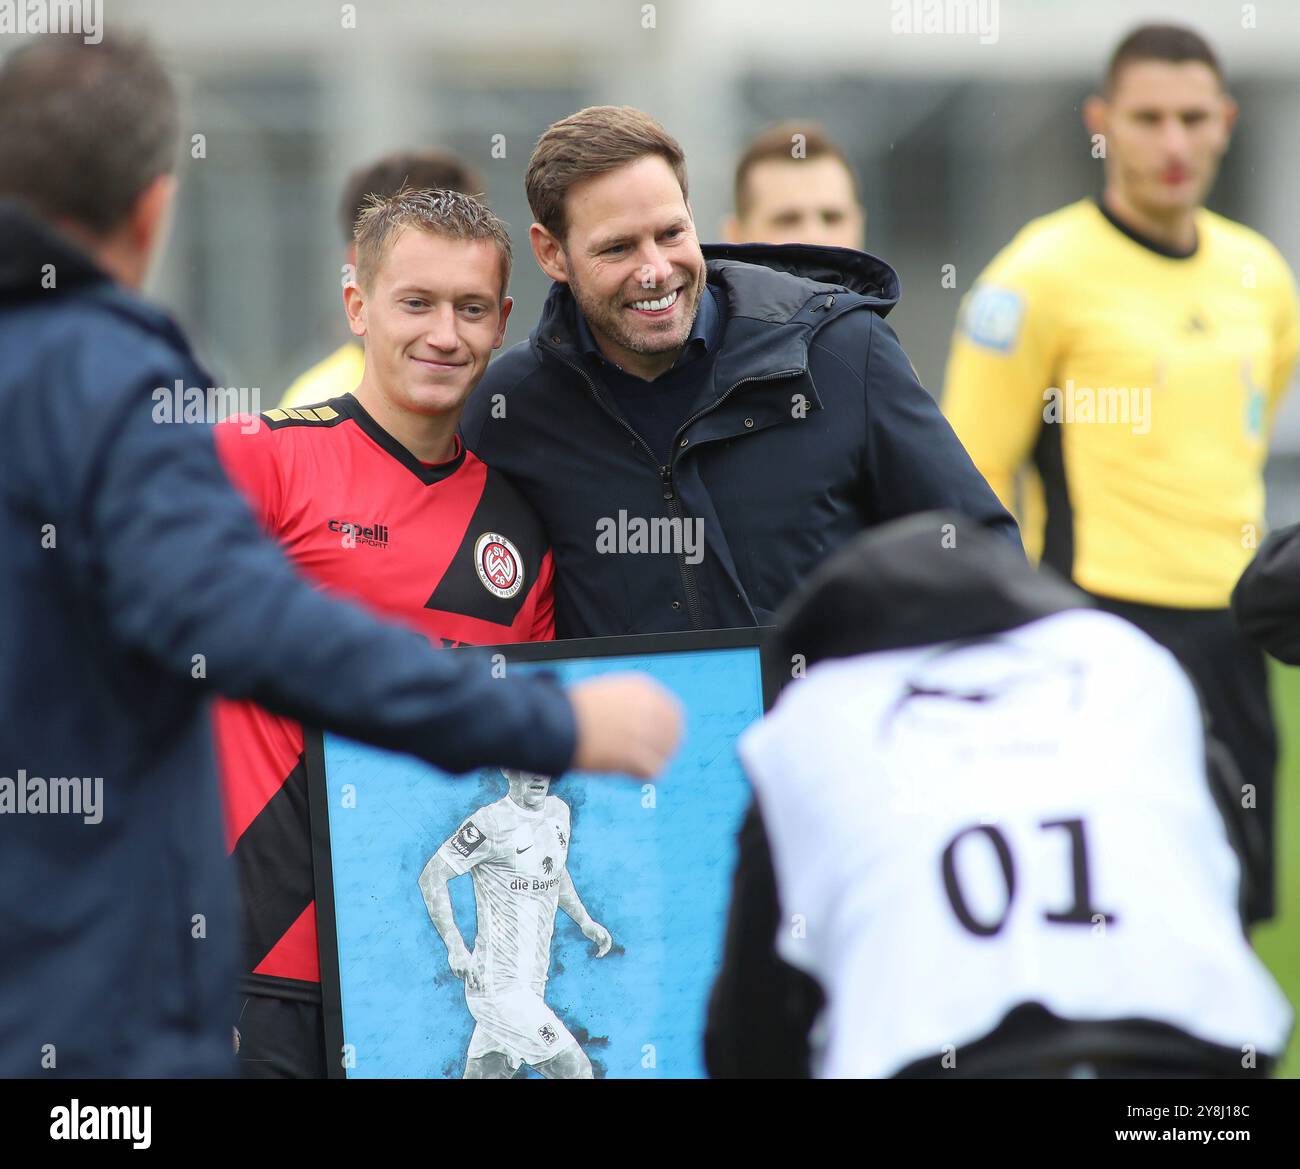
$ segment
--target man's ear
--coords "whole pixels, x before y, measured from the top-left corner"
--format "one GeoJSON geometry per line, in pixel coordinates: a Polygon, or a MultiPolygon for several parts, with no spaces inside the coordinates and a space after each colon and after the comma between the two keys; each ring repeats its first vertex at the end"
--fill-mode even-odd
{"type": "Polygon", "coordinates": [[[1230,139],[1238,120],[1239,106],[1236,100],[1226,94],[1222,98],[1223,103],[1224,121],[1227,140],[1230,139]]]}
{"type": "Polygon", "coordinates": [[[720,236],[724,242],[735,244],[743,242],[740,232],[738,218],[733,214],[728,214],[722,218],[720,229],[720,236]]]}
{"type": "Polygon", "coordinates": [[[131,210],[123,227],[126,240],[132,250],[144,258],[144,267],[148,266],[149,260],[160,245],[165,234],[177,188],[177,178],[171,174],[164,174],[157,177],[148,184],[137,199],[131,210]]]}
{"type": "Polygon", "coordinates": [[[500,348],[503,343],[509,316],[514,304],[512,296],[505,296],[501,304],[499,314],[499,328],[492,347],[494,350],[500,348]]]}
{"type": "Polygon", "coordinates": [[[562,283],[568,283],[567,260],[561,243],[541,224],[534,222],[529,229],[529,239],[534,256],[544,273],[553,280],[562,283]]]}
{"type": "Polygon", "coordinates": [[[1090,136],[1105,135],[1108,121],[1108,106],[1105,100],[1100,96],[1095,94],[1088,97],[1085,101],[1082,108],[1082,117],[1086,130],[1090,136]]]}
{"type": "Polygon", "coordinates": [[[351,332],[358,337],[365,337],[367,329],[365,315],[366,299],[366,294],[354,278],[345,284],[343,290],[343,298],[351,332]]]}

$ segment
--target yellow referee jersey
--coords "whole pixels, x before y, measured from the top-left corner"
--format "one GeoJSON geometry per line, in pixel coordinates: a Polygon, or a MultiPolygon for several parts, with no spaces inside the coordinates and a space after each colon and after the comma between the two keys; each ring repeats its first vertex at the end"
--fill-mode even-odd
{"type": "Polygon", "coordinates": [[[1134,602],[1181,608],[1223,608],[1262,533],[1264,495],[1262,473],[1272,419],[1289,380],[1298,345],[1297,300],[1293,275],[1275,248],[1256,232],[1208,211],[1197,212],[1197,250],[1176,258],[1136,239],[1087,199],[1029,223],[991,263],[962,304],[946,375],[943,409],[972,458],[1007,507],[1014,508],[1016,473],[1032,462],[1042,479],[1046,508],[1041,557],[1093,593],[1134,602]]]}
{"type": "Polygon", "coordinates": [[[364,348],[358,342],[347,342],[332,354],[303,373],[290,386],[279,403],[280,408],[315,404],[354,391],[360,383],[364,369],[364,348]]]}

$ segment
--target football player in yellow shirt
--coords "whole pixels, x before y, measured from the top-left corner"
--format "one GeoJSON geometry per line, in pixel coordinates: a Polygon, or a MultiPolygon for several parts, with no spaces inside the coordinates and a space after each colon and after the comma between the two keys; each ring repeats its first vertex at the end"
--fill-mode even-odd
{"type": "MultiPolygon", "coordinates": [[[[353,236],[355,224],[369,196],[390,197],[403,187],[445,189],[471,194],[482,194],[483,188],[475,171],[455,155],[442,151],[394,153],[356,171],[348,179],[339,208],[340,222],[346,243],[345,263],[355,271],[356,248],[353,236]]],[[[364,367],[363,346],[351,338],[334,352],[301,374],[290,386],[279,403],[281,409],[323,402],[355,390],[360,382],[364,367]]]]}
{"type": "Polygon", "coordinates": [[[1277,747],[1262,656],[1238,632],[1228,610],[1230,594],[1261,534],[1264,509],[1263,469],[1272,419],[1289,382],[1297,350],[1297,302],[1293,276],[1277,250],[1259,234],[1203,208],[1238,114],[1214,52],[1198,34],[1178,26],[1148,25],[1135,30],[1114,50],[1102,89],[1083,108],[1087,130],[1104,149],[1105,191],[1033,221],[990,263],[962,305],[943,392],[945,413],[981,472],[1009,508],[1015,504],[1017,474],[1031,464],[1041,478],[1046,509],[1040,537],[1027,533],[1026,544],[1096,598],[1100,606],[1134,622],[1178,655],[1199,689],[1214,733],[1229,749],[1243,777],[1237,826],[1251,842],[1249,917],[1258,921],[1273,915],[1273,778],[1277,747]]]}

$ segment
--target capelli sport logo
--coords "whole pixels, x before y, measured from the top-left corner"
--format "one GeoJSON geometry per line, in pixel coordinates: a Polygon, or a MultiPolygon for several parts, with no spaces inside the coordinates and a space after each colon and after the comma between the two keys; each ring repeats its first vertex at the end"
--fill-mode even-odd
{"type": "Polygon", "coordinates": [[[344,547],[364,547],[387,548],[390,538],[388,526],[377,522],[367,526],[355,521],[332,519],[327,522],[328,531],[337,535],[344,547]]]}

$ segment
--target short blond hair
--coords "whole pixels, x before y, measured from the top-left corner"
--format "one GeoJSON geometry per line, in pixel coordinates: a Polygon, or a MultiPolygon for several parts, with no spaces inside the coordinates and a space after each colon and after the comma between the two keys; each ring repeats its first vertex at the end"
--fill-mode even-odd
{"type": "Polygon", "coordinates": [[[477,197],[463,192],[441,189],[403,189],[390,196],[370,196],[357,219],[354,235],[357,247],[357,281],[364,290],[372,287],[373,278],[402,230],[411,228],[452,240],[491,240],[496,244],[500,260],[502,300],[506,296],[512,265],[512,246],[506,225],[477,197]]]}

